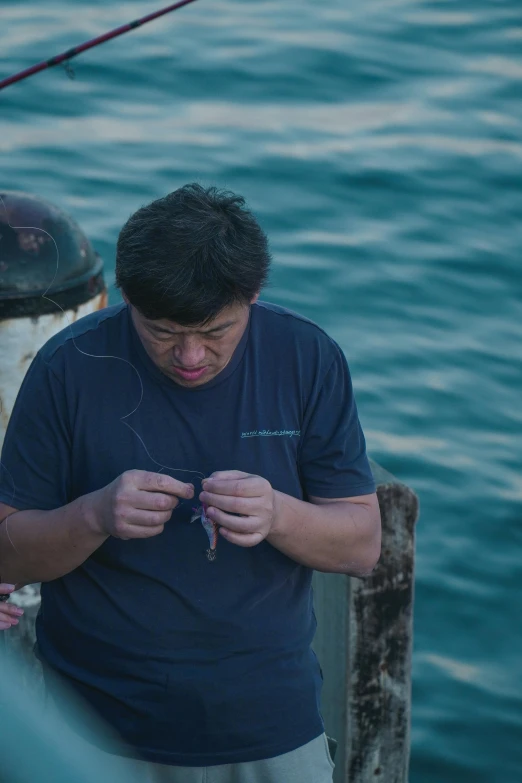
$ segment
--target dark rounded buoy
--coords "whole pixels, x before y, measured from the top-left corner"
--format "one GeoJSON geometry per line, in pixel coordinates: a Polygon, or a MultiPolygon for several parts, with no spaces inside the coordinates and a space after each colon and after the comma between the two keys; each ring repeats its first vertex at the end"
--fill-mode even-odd
{"type": "Polygon", "coordinates": [[[93,249],[89,241],[76,222],[59,208],[35,195],[18,191],[0,191],[0,319],[35,316],[73,309],[105,290],[102,259],[93,249]]]}
{"type": "Polygon", "coordinates": [[[48,339],[77,320],[107,305],[107,293],[103,277],[102,260],[75,221],[55,206],[31,194],[15,191],[0,191],[0,448],[2,443],[18,391],[29,366],[36,353],[48,339]]]}

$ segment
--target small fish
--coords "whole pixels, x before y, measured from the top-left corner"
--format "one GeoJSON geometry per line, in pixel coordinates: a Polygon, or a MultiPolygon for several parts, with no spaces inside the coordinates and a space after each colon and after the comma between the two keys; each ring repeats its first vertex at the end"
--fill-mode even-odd
{"type": "Polygon", "coordinates": [[[209,561],[214,561],[216,557],[216,550],[218,534],[218,525],[207,516],[207,506],[203,504],[197,508],[193,508],[193,514],[190,521],[191,523],[195,521],[200,520],[207,534],[210,546],[206,553],[209,561]]]}

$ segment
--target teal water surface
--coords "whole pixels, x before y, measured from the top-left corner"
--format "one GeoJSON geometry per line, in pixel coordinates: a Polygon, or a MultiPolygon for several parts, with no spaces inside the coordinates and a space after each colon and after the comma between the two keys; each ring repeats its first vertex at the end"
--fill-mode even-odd
{"type": "MultiPolygon", "coordinates": [[[[193,179],[242,192],[270,236],[274,260],[272,284],[265,297],[297,310],[319,322],[339,341],[349,360],[371,456],[418,492],[423,510],[418,526],[413,686],[411,783],[520,783],[522,779],[522,513],[522,258],[522,7],[519,0],[462,2],[409,0],[242,0],[200,0],[185,9],[74,59],[75,81],[58,67],[0,92],[0,187],[32,191],[64,208],[76,218],[105,260],[108,282],[113,283],[115,244],[121,223],[139,206],[193,179]]],[[[4,76],[157,8],[161,3],[144,0],[108,4],[99,0],[21,0],[16,4],[0,4],[0,73],[4,76]]]]}

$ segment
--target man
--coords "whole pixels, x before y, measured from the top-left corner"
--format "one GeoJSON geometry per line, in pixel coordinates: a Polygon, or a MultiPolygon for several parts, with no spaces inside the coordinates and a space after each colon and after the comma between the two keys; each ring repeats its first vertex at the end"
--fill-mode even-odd
{"type": "Polygon", "coordinates": [[[310,646],[315,629],[311,587],[312,569],[363,576],[371,572],[380,555],[380,516],[346,361],[338,346],[315,324],[281,307],[257,301],[271,262],[265,235],[239,196],[193,183],[135,212],[122,229],[117,244],[116,278],[125,302],[89,315],[49,340],[34,360],[22,384],[4,441],[0,494],[0,574],[11,583],[42,582],[42,606],[37,622],[37,651],[46,669],[59,673],[108,721],[131,748],[130,754],[150,763],[150,780],[219,783],[325,783],[333,778],[320,711],[321,671],[310,646]]]}

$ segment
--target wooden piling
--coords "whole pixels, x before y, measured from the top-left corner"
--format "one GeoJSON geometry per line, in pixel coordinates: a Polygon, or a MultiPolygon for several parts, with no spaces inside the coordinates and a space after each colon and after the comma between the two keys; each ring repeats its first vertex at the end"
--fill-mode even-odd
{"type": "Polygon", "coordinates": [[[340,783],[407,783],[410,747],[411,659],[413,636],[414,558],[414,528],[418,515],[418,500],[413,491],[372,462],[381,512],[383,533],[381,558],[371,575],[362,579],[334,574],[314,574],[315,607],[318,628],[314,645],[324,674],[323,711],[327,733],[338,740],[334,781],[340,783]]]}

